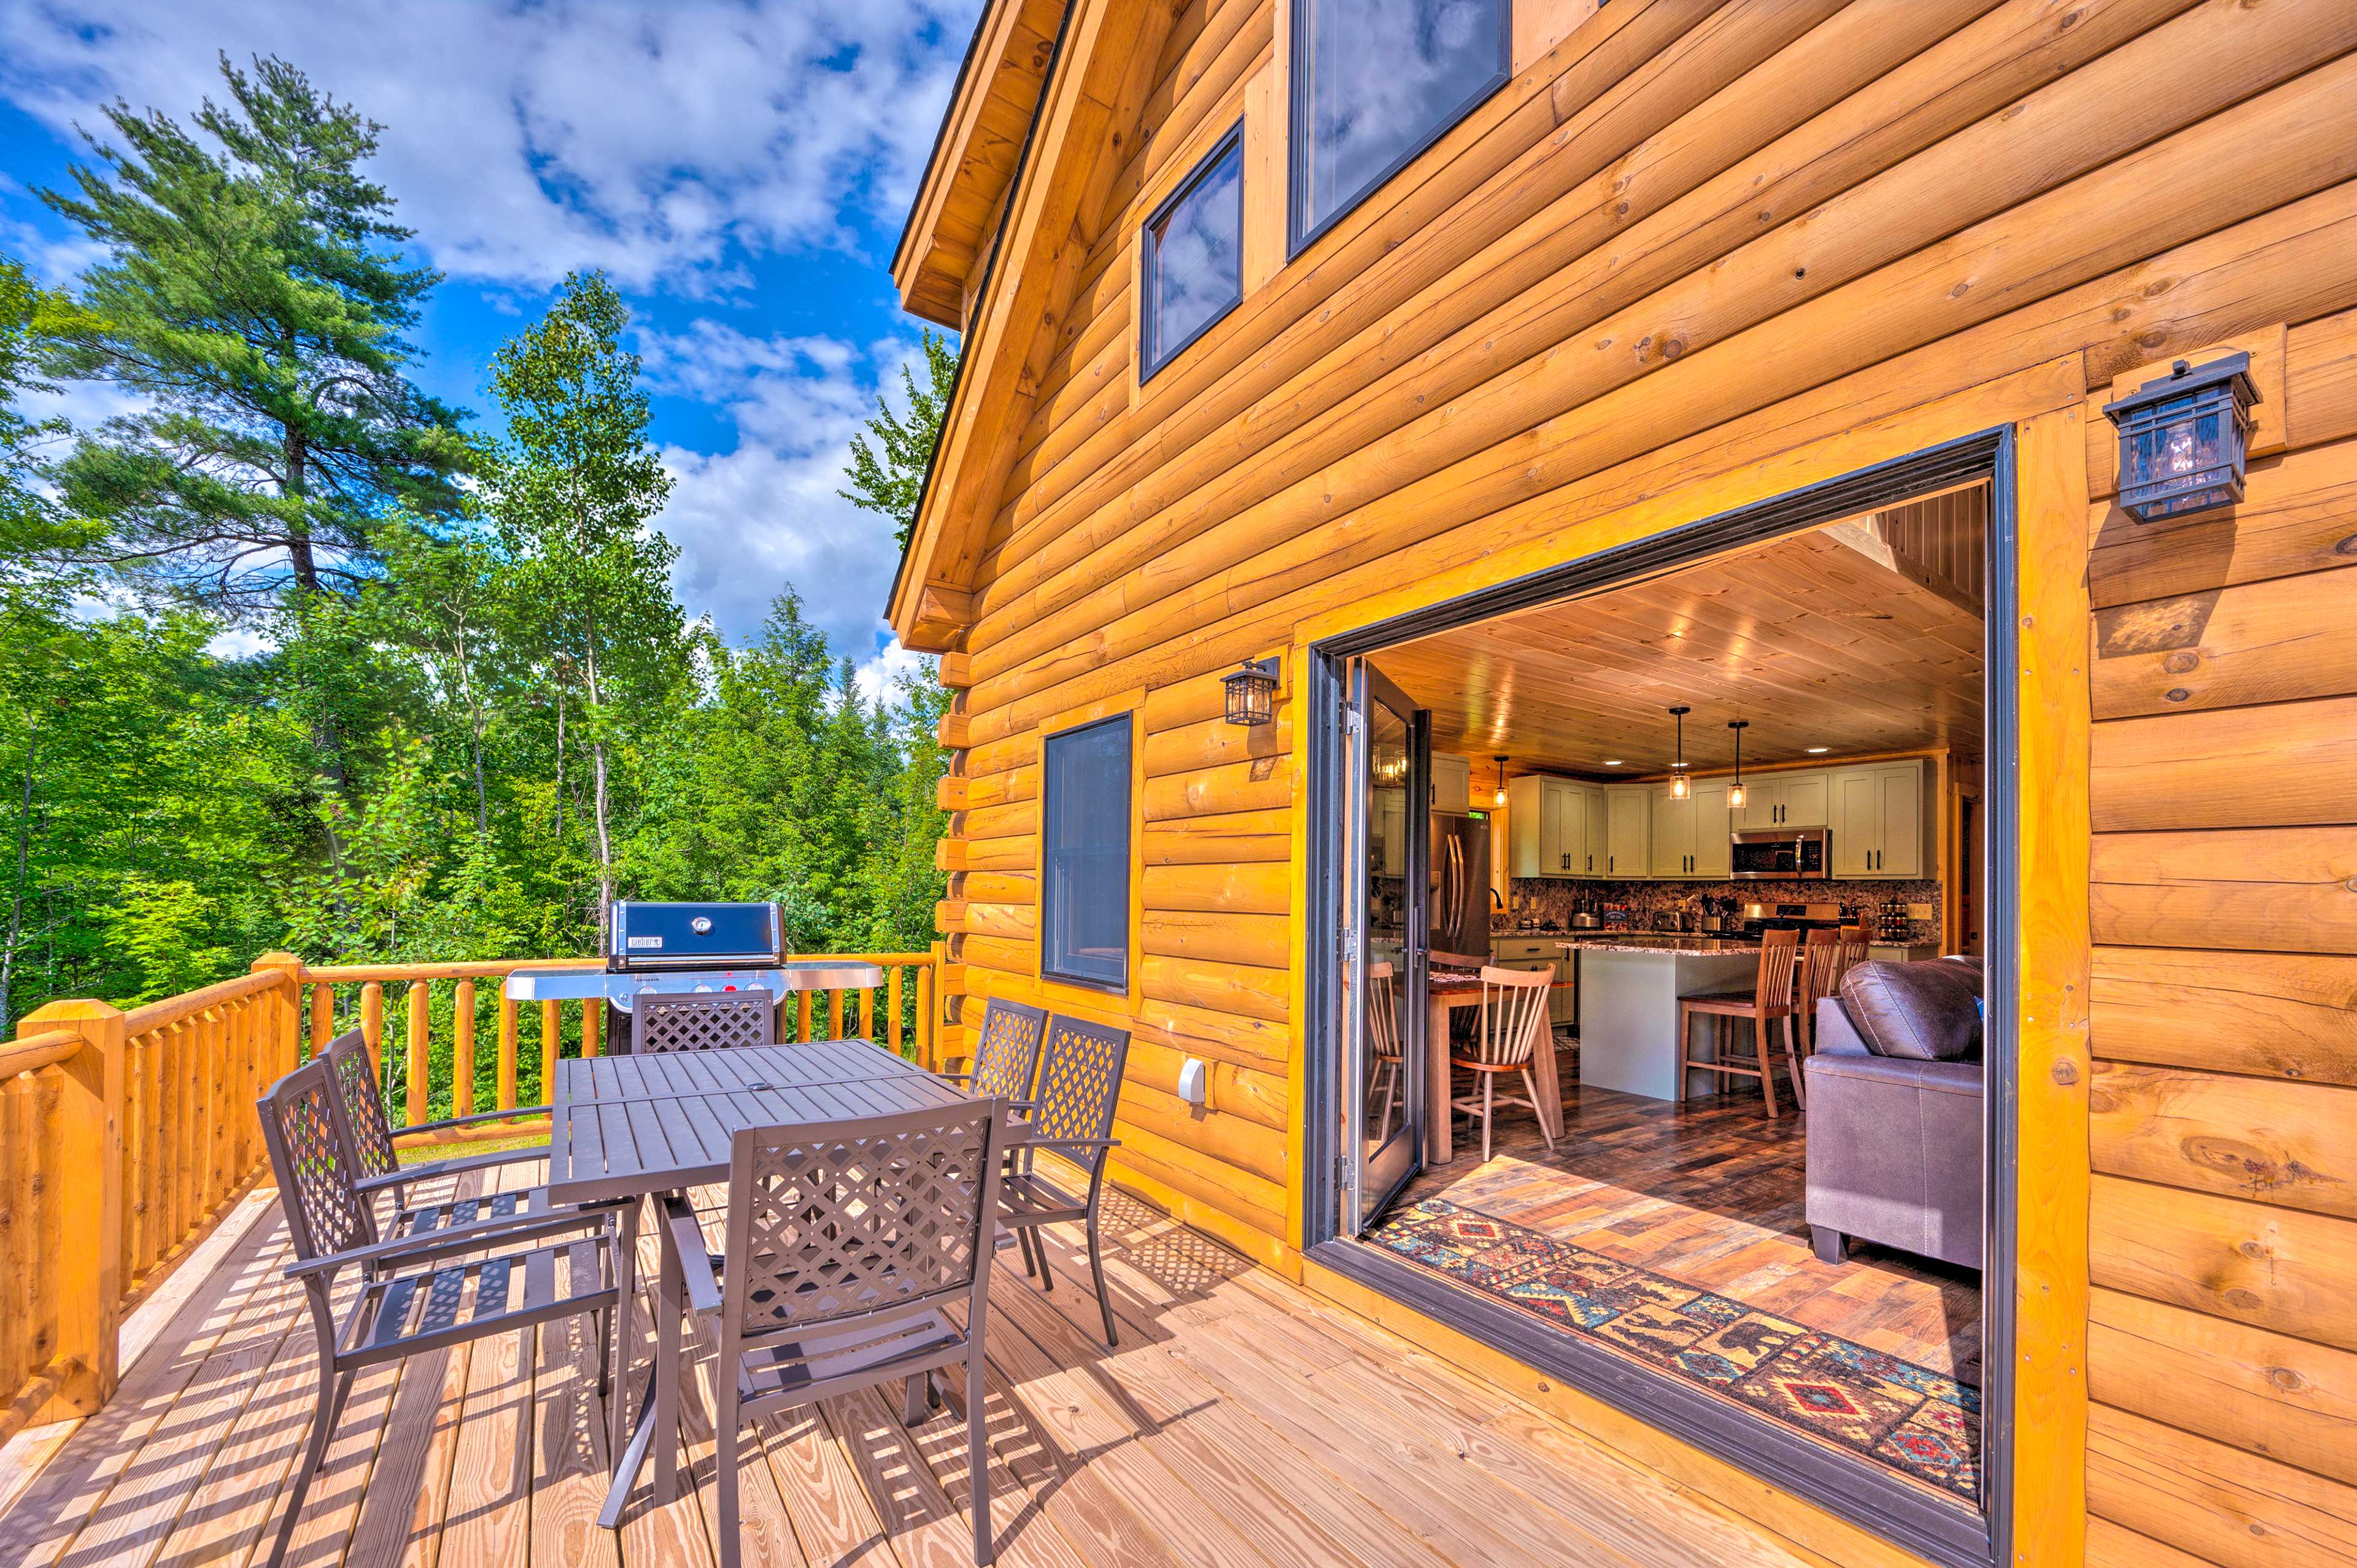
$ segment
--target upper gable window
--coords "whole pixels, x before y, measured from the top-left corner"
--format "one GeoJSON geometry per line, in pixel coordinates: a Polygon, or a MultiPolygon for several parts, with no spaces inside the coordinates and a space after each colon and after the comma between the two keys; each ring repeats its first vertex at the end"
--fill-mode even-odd
{"type": "Polygon", "coordinates": [[[1145,305],[1141,319],[1140,381],[1149,377],[1243,300],[1242,243],[1243,212],[1241,125],[1229,133],[1146,222],[1144,231],[1143,276],[1145,305]]]}
{"type": "Polygon", "coordinates": [[[1511,0],[1293,0],[1291,250],[1297,252],[1432,143],[1511,76],[1511,0]]]}

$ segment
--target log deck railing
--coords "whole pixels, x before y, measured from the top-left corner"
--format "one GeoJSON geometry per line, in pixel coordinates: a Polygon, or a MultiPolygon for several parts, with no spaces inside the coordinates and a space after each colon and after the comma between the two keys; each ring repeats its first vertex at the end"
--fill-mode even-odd
{"type": "MultiPolygon", "coordinates": [[[[114,1391],[120,1323],[265,1172],[255,1101],[267,1085],[342,1029],[362,1030],[398,1120],[405,1124],[540,1104],[555,1058],[598,1053],[600,1005],[540,1004],[530,1025],[499,983],[513,968],[597,961],[517,960],[489,963],[308,966],[290,953],[257,959],[251,973],[124,1012],[98,1001],[53,1002],[23,1019],[17,1039],[0,1043],[0,1442],[25,1425],[93,1414],[114,1391]]],[[[883,987],[802,994],[789,1014],[786,1035],[797,1039],[859,1035],[939,1068],[939,947],[932,951],[828,955],[876,963],[887,976],[883,987]]],[[[545,1116],[481,1122],[447,1137],[523,1138],[546,1133],[545,1116]]]]}

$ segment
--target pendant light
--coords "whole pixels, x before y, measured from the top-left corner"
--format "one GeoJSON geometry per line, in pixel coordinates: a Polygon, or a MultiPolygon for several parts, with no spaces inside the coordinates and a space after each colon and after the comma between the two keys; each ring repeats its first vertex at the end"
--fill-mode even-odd
{"type": "Polygon", "coordinates": [[[1508,758],[1505,754],[1498,754],[1493,757],[1498,767],[1498,780],[1493,800],[1494,806],[1504,807],[1508,800],[1504,768],[1508,758]]]}
{"type": "Polygon", "coordinates": [[[1738,720],[1728,722],[1728,727],[1735,732],[1735,772],[1728,797],[1728,803],[1731,809],[1740,809],[1747,803],[1747,792],[1740,774],[1740,739],[1742,730],[1748,727],[1748,721],[1738,720]]]}
{"type": "Polygon", "coordinates": [[[1681,800],[1690,797],[1691,786],[1683,755],[1683,717],[1692,710],[1689,705],[1675,705],[1667,710],[1675,717],[1677,725],[1677,751],[1671,788],[1671,797],[1681,800]]]}

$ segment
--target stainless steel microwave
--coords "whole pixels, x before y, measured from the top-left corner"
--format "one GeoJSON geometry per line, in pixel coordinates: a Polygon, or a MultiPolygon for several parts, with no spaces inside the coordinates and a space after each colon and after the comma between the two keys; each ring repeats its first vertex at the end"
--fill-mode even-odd
{"type": "Polygon", "coordinates": [[[1829,870],[1828,832],[1823,828],[1739,830],[1731,835],[1731,877],[1740,880],[1795,880],[1825,878],[1829,870]]]}

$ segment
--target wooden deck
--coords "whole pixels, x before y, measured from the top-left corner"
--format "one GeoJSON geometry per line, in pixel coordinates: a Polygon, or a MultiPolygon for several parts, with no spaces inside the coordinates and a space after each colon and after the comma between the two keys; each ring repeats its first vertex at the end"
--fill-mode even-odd
{"type": "MultiPolygon", "coordinates": [[[[1124,1338],[1116,1353],[1099,1347],[1075,1236],[1051,1236],[1058,1288],[1043,1296],[1006,1250],[992,1283],[993,1511],[1001,1563],[1016,1564],[1567,1563],[1631,1568],[1803,1561],[1554,1422],[1125,1198],[1112,1205],[1108,1263],[1124,1338]]],[[[700,1565],[715,1563],[711,1432],[694,1426],[712,1372],[708,1354],[689,1368],[694,1498],[658,1510],[640,1494],[618,1535],[595,1526],[607,1458],[598,1402],[578,1329],[558,1325],[375,1370],[358,1383],[289,1557],[299,1568],[508,1568],[527,1563],[700,1565]]],[[[313,1384],[311,1330],[280,1270],[287,1251],[271,1193],[241,1207],[252,1222],[192,1279],[106,1409],[62,1442],[0,1517],[0,1563],[60,1568],[261,1563],[304,1432],[313,1384]]],[[[970,1561],[963,1418],[952,1410],[908,1431],[883,1390],[768,1423],[744,1496],[748,1565],[948,1565],[970,1561]]]]}

